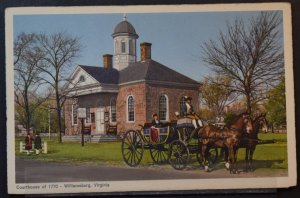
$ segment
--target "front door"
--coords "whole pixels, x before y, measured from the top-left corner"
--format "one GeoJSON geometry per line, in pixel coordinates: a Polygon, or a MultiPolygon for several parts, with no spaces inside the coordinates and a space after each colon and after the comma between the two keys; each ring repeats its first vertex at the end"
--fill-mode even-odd
{"type": "Polygon", "coordinates": [[[105,134],[105,130],[103,129],[105,129],[104,120],[104,108],[102,107],[100,107],[96,109],[96,133],[94,134],[105,134]]]}

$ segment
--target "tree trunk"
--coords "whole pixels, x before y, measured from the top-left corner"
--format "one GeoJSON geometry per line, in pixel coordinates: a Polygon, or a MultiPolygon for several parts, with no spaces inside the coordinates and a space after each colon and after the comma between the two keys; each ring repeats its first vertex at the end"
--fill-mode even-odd
{"type": "Polygon", "coordinates": [[[247,113],[251,115],[252,111],[251,106],[251,102],[250,93],[247,93],[246,96],[247,109],[247,113]]]}
{"type": "Polygon", "coordinates": [[[58,127],[59,131],[58,130],[59,143],[62,143],[62,136],[61,138],[62,134],[61,136],[62,130],[61,115],[61,113],[60,102],[58,90],[58,82],[57,84],[55,92],[56,90],[56,103],[58,123],[58,127]]]}
{"type": "Polygon", "coordinates": [[[25,114],[25,118],[26,122],[25,125],[27,134],[31,133],[30,132],[31,118],[30,111],[29,107],[28,94],[27,88],[26,87],[24,91],[24,95],[23,98],[24,96],[25,114]]]}

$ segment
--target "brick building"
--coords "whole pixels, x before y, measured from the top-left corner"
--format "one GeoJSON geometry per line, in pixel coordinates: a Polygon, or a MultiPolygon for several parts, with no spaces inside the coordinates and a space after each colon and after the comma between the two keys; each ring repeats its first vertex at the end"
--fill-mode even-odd
{"type": "Polygon", "coordinates": [[[139,124],[150,122],[154,113],[158,113],[161,121],[170,121],[176,119],[175,112],[180,112],[180,105],[183,101],[183,96],[187,95],[193,98],[193,105],[196,111],[198,111],[199,83],[151,59],[151,43],[144,42],[140,44],[141,60],[137,62],[136,53],[136,42],[139,37],[131,23],[124,18],[115,28],[112,35],[114,42],[114,55],[107,54],[103,55],[103,67],[78,65],[70,77],[71,82],[65,85],[68,92],[69,97],[65,103],[64,107],[66,135],[75,135],[80,133],[80,122],[77,117],[77,108],[82,107],[86,108],[87,117],[84,125],[90,125],[92,130],[92,134],[99,135],[106,134],[106,125],[117,125],[118,133],[123,132],[129,129],[135,129],[139,128],[139,124]]]}

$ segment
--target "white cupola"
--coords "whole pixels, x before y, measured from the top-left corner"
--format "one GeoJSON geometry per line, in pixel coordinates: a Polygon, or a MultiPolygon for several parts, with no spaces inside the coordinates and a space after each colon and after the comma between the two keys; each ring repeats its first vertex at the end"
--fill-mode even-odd
{"type": "Polygon", "coordinates": [[[131,63],[137,62],[136,61],[137,57],[136,56],[136,41],[139,37],[136,33],[135,29],[132,24],[128,22],[125,14],[124,13],[123,20],[123,21],[118,24],[115,28],[113,33],[112,36],[114,40],[114,62],[113,67],[118,70],[121,70],[125,68],[131,63]]]}

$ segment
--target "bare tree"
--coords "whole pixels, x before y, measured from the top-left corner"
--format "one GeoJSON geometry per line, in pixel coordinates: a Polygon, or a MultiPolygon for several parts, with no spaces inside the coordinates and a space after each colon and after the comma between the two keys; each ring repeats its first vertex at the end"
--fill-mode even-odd
{"type": "Polygon", "coordinates": [[[80,39],[77,37],[73,37],[65,33],[56,33],[51,35],[41,34],[38,36],[39,48],[44,54],[43,61],[44,65],[41,68],[42,71],[47,74],[48,77],[44,79],[53,88],[55,96],[56,103],[56,107],[58,121],[59,135],[59,142],[62,142],[61,136],[62,130],[62,110],[64,101],[66,96],[62,89],[63,85],[66,83],[66,75],[68,75],[73,66],[72,64],[74,60],[78,57],[81,49],[80,39]]]}
{"type": "Polygon", "coordinates": [[[218,41],[211,40],[208,42],[203,44],[202,48],[204,53],[203,60],[210,65],[217,74],[225,76],[233,80],[229,88],[245,96],[247,105],[248,112],[251,113],[252,106],[265,99],[266,93],[269,88],[274,86],[278,81],[284,70],[282,42],[281,37],[281,33],[279,28],[282,22],[282,18],[279,11],[269,11],[267,12],[262,12],[256,17],[251,18],[248,23],[240,19],[236,19],[233,24],[227,24],[227,30],[224,32],[220,32],[218,41]]]}
{"type": "Polygon", "coordinates": [[[227,87],[231,85],[231,79],[227,78],[229,77],[223,76],[218,75],[216,76],[212,76],[208,77],[202,82],[201,91],[202,96],[201,98],[201,102],[211,110],[215,116],[221,116],[223,113],[225,106],[230,104],[236,100],[238,96],[239,95],[227,87]]]}
{"type": "Polygon", "coordinates": [[[17,106],[16,111],[18,120],[26,129],[29,134],[32,123],[32,116],[38,106],[39,107],[48,97],[48,95],[38,96],[37,92],[42,84],[40,75],[41,71],[39,68],[43,58],[43,54],[36,46],[36,34],[29,34],[21,33],[17,38],[14,44],[14,69],[15,73],[14,84],[15,102],[17,106]]]}

